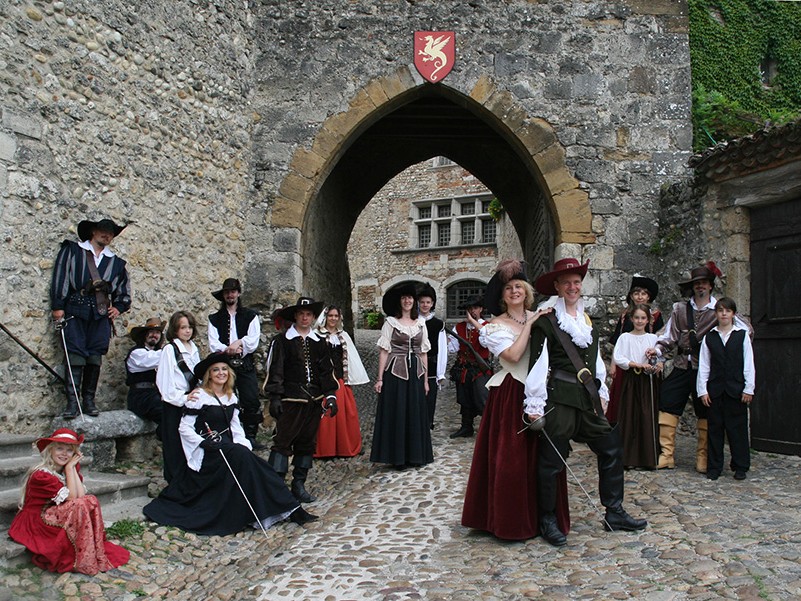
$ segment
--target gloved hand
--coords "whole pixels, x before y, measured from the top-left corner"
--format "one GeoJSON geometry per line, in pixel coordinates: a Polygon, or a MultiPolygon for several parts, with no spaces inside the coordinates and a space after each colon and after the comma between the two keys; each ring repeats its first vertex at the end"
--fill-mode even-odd
{"type": "Polygon", "coordinates": [[[275,420],[279,419],[283,412],[282,403],[280,399],[274,399],[270,401],[269,409],[269,413],[275,420]]]}
{"type": "Polygon", "coordinates": [[[336,402],[336,397],[332,396],[327,397],[325,406],[326,410],[330,410],[330,417],[335,417],[338,412],[338,406],[336,402]]]}
{"type": "Polygon", "coordinates": [[[215,451],[220,450],[222,446],[221,442],[213,439],[209,437],[210,438],[205,438],[201,441],[200,446],[205,451],[215,451]]]}

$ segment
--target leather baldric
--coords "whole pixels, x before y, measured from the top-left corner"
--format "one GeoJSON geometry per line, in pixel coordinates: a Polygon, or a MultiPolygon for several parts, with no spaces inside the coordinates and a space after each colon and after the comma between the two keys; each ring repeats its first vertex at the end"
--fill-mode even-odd
{"type": "Polygon", "coordinates": [[[594,374],[585,364],[579,355],[575,345],[570,337],[567,333],[560,329],[557,319],[554,313],[549,313],[546,316],[551,322],[556,335],[566,354],[577,371],[576,376],[576,385],[583,385],[588,392],[596,414],[600,417],[605,417],[598,388],[595,381],[594,374]]]}
{"type": "Polygon", "coordinates": [[[93,253],[89,250],[85,250],[88,268],[92,282],[91,286],[94,291],[98,313],[103,316],[107,315],[109,307],[109,296],[103,289],[103,281],[99,274],[93,253]]]}

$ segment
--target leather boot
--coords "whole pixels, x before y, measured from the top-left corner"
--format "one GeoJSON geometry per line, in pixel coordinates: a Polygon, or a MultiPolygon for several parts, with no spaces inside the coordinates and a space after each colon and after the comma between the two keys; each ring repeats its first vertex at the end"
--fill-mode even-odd
{"type": "Polygon", "coordinates": [[[696,463],[696,471],[700,473],[707,473],[708,453],[707,447],[708,441],[708,419],[697,419],[697,440],[696,463]]]}
{"type": "Polygon", "coordinates": [[[676,429],[679,423],[679,416],[674,415],[666,412],[659,412],[659,440],[661,449],[657,467],[657,469],[665,469],[663,468],[673,469],[675,465],[674,457],[675,445],[676,429]]]}
{"type": "Polygon", "coordinates": [[[541,436],[539,447],[537,465],[537,476],[538,480],[537,497],[540,519],[539,523],[540,533],[547,542],[555,546],[563,546],[566,542],[566,536],[559,530],[555,515],[557,492],[557,476],[566,468],[562,459],[566,460],[570,449],[569,441],[554,438],[553,442],[559,453],[541,436]]]}
{"type": "Polygon", "coordinates": [[[541,514],[539,525],[539,533],[547,542],[554,546],[561,546],[565,545],[567,541],[566,537],[558,527],[556,516],[553,512],[541,514]]]}
{"type": "Polygon", "coordinates": [[[70,378],[70,373],[65,374],[65,386],[67,401],[66,407],[62,414],[62,418],[67,419],[75,419],[79,414],[79,401],[75,394],[75,390],[81,391],[81,387],[84,368],[84,365],[72,365],[70,370],[75,386],[74,390],[70,378]]]}
{"type": "Polygon", "coordinates": [[[98,384],[101,366],[96,364],[88,364],[84,366],[83,382],[81,387],[83,414],[94,417],[99,416],[99,411],[95,403],[96,388],[98,384]]]}
{"type": "Polygon", "coordinates": [[[600,439],[591,442],[587,445],[597,456],[597,460],[599,476],[599,494],[601,502],[606,508],[604,527],[607,531],[622,530],[632,531],[642,529],[647,526],[647,521],[634,519],[623,509],[622,505],[624,494],[624,473],[622,457],[622,440],[620,434],[619,427],[615,426],[610,433],[600,439]]]}
{"type": "Polygon", "coordinates": [[[316,515],[312,514],[307,511],[301,506],[294,511],[290,514],[290,521],[296,524],[300,525],[304,525],[310,522],[316,521],[320,518],[316,515]]]}
{"type": "Polygon", "coordinates": [[[287,456],[279,452],[272,450],[267,462],[282,479],[285,479],[289,466],[289,460],[287,456]]]}
{"type": "Polygon", "coordinates": [[[296,456],[293,459],[293,466],[292,481],[290,489],[294,497],[301,503],[313,503],[317,499],[307,492],[305,488],[305,482],[312,463],[312,455],[296,456]]]}
{"type": "Polygon", "coordinates": [[[449,438],[453,439],[463,437],[472,437],[474,433],[473,420],[470,416],[462,415],[461,420],[461,427],[456,431],[450,434],[449,438]]]}

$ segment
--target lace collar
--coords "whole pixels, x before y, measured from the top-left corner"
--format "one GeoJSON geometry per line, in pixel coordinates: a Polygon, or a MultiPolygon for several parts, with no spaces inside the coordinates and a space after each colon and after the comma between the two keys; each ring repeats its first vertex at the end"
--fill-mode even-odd
{"type": "MultiPolygon", "coordinates": [[[[297,337],[301,337],[301,334],[296,330],[294,323],[287,331],[285,334],[286,340],[291,340],[297,337]]],[[[312,328],[309,332],[306,337],[316,341],[320,340],[318,333],[312,328]]]]}
{"type": "Polygon", "coordinates": [[[593,340],[593,336],[592,327],[585,316],[584,309],[583,300],[579,299],[576,309],[577,315],[575,318],[567,313],[563,298],[558,298],[554,306],[554,309],[559,327],[570,336],[575,345],[583,349],[589,347],[593,340]]]}
{"type": "Polygon", "coordinates": [[[394,328],[410,337],[414,337],[419,332],[421,328],[425,327],[425,320],[420,316],[413,325],[402,325],[397,318],[391,316],[386,318],[386,322],[390,324],[394,328]]]}
{"type": "Polygon", "coordinates": [[[42,471],[47,473],[55,477],[64,484],[66,483],[66,479],[64,475],[41,465],[36,471],[42,471]]]}

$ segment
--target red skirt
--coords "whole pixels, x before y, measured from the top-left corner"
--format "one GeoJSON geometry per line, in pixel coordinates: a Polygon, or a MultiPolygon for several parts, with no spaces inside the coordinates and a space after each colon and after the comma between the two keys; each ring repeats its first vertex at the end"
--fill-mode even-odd
{"type": "Polygon", "coordinates": [[[605,415],[608,421],[613,425],[617,423],[620,404],[621,390],[625,370],[617,366],[609,391],[609,402],[605,415]]]}
{"type": "Polygon", "coordinates": [[[337,415],[332,418],[328,415],[322,418],[318,431],[315,458],[342,457],[352,457],[358,455],[362,447],[362,440],[356,403],[351,387],[347,385],[340,379],[336,397],[338,409],[337,415]]]}
{"type": "MultiPolygon", "coordinates": [[[[491,388],[478,433],[466,492],[461,525],[490,532],[499,539],[522,540],[539,535],[539,521],[537,491],[537,453],[540,436],[528,430],[518,434],[524,426],[522,420],[524,391],[521,383],[508,374],[500,386],[491,388]]],[[[556,516],[560,530],[567,535],[570,525],[566,477],[564,469],[558,478],[556,516]]]]}
{"type": "Polygon", "coordinates": [[[11,537],[28,548],[32,555],[32,562],[42,569],[59,573],[71,571],[92,575],[110,570],[126,563],[129,559],[129,551],[106,540],[102,517],[98,500],[92,495],[85,496],[41,509],[28,505],[16,516],[9,531],[11,537]]]}

